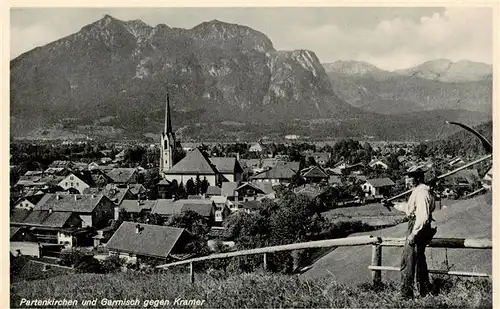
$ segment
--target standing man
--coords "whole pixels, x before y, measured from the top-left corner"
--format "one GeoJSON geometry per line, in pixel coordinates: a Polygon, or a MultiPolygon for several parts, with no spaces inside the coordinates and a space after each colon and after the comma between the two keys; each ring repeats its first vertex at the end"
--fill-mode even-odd
{"type": "Polygon", "coordinates": [[[425,248],[429,243],[436,232],[436,229],[431,227],[432,217],[432,213],[435,208],[435,202],[434,195],[430,186],[424,183],[425,175],[425,170],[420,167],[407,173],[414,187],[407,204],[406,211],[409,220],[406,241],[403,250],[401,264],[401,278],[402,282],[401,291],[401,296],[407,298],[412,298],[415,279],[416,278],[419,294],[424,297],[429,291],[430,285],[428,269],[425,254],[425,248]]]}

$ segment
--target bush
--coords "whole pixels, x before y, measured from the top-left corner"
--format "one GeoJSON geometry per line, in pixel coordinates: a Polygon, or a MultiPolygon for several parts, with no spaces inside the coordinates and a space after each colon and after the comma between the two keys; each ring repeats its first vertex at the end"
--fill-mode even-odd
{"type": "Polygon", "coordinates": [[[79,262],[75,265],[75,268],[78,273],[103,273],[102,266],[100,262],[92,256],[88,255],[87,255],[83,257],[82,257],[79,262]]]}
{"type": "Polygon", "coordinates": [[[108,273],[120,271],[121,267],[126,263],[125,259],[118,256],[113,255],[108,257],[101,262],[102,272],[104,273],[108,273]]]}

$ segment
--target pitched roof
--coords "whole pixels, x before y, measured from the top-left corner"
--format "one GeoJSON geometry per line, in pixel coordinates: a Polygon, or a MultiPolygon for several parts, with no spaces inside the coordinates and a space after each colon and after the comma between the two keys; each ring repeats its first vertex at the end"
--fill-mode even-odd
{"type": "Polygon", "coordinates": [[[302,175],[303,177],[314,178],[327,178],[328,176],[328,175],[324,170],[317,166],[312,166],[302,171],[302,175]]]}
{"type": "Polygon", "coordinates": [[[29,215],[30,211],[26,209],[14,209],[11,213],[10,218],[10,222],[13,223],[19,223],[23,222],[25,218],[29,215]]]}
{"type": "Polygon", "coordinates": [[[20,231],[19,230],[22,228],[18,227],[10,227],[10,237],[11,239],[14,235],[15,236],[16,233],[20,231]]]}
{"type": "Polygon", "coordinates": [[[299,168],[299,162],[288,162],[284,163],[281,163],[268,170],[262,172],[253,176],[252,179],[291,179],[295,175],[299,168]]]}
{"type": "Polygon", "coordinates": [[[253,184],[262,190],[265,195],[266,193],[266,195],[274,192],[273,185],[272,183],[266,182],[256,182],[258,183],[253,183],[253,184]]]}
{"type": "Polygon", "coordinates": [[[220,195],[228,197],[234,197],[235,195],[235,191],[238,186],[238,182],[223,182],[222,184],[221,191],[220,195]]]}
{"type": "Polygon", "coordinates": [[[164,173],[171,174],[210,174],[208,175],[216,174],[216,170],[214,166],[210,162],[202,153],[198,148],[188,152],[186,156],[169,170],[164,173]]]}
{"type": "Polygon", "coordinates": [[[120,204],[125,197],[129,189],[128,187],[124,187],[118,186],[115,184],[107,184],[105,188],[87,188],[82,192],[85,194],[101,194],[105,196],[114,203],[116,204],[120,204]]]}
{"type": "Polygon", "coordinates": [[[234,173],[237,168],[237,162],[236,158],[232,157],[212,157],[210,158],[209,158],[211,162],[220,173],[234,173]]]}
{"type": "Polygon", "coordinates": [[[26,218],[21,222],[15,222],[20,223],[24,225],[36,226],[55,227],[59,227],[59,228],[63,227],[73,214],[70,212],[55,212],[49,213],[51,212],[43,210],[39,211],[35,210],[30,212],[26,218]]]}
{"type": "Polygon", "coordinates": [[[179,213],[180,212],[187,211],[193,211],[205,217],[209,217],[212,213],[213,201],[209,200],[178,200],[173,203],[180,206],[181,204],[179,213]]]}
{"type": "Polygon", "coordinates": [[[207,189],[207,190],[206,194],[209,195],[221,195],[221,188],[216,186],[209,186],[207,189]]]}
{"type": "Polygon", "coordinates": [[[119,206],[120,209],[124,209],[127,212],[133,212],[138,213],[143,210],[151,210],[156,204],[156,200],[123,200],[119,206]]]}
{"type": "Polygon", "coordinates": [[[43,196],[43,194],[34,194],[36,195],[25,196],[21,198],[15,202],[16,204],[23,200],[26,200],[35,205],[40,201],[43,196]]]}
{"type": "Polygon", "coordinates": [[[365,180],[372,185],[374,187],[375,187],[394,186],[395,184],[392,180],[386,177],[382,178],[370,179],[365,180]]]}
{"type": "Polygon", "coordinates": [[[146,256],[159,257],[163,258],[168,256],[176,244],[178,240],[183,233],[187,233],[186,229],[164,226],[144,224],[139,224],[139,232],[136,234],[136,229],[137,223],[133,222],[124,221],[110,239],[105,246],[110,250],[114,250],[142,255],[146,256]]]}
{"type": "Polygon", "coordinates": [[[133,195],[137,195],[141,193],[144,193],[146,190],[142,184],[129,184],[129,190],[133,195]]]}
{"type": "Polygon", "coordinates": [[[227,197],[223,196],[213,196],[209,199],[212,201],[217,204],[225,204],[227,201],[227,197]]]}
{"type": "Polygon", "coordinates": [[[174,201],[171,199],[157,199],[156,202],[151,211],[151,213],[155,214],[166,215],[171,215],[180,212],[180,207],[178,210],[174,208],[174,201]]]}
{"type": "Polygon", "coordinates": [[[255,189],[256,191],[260,191],[261,194],[266,194],[266,192],[264,188],[260,186],[257,183],[247,182],[245,183],[244,183],[237,188],[235,189],[238,191],[246,187],[250,187],[255,189]]]}
{"type": "Polygon", "coordinates": [[[37,204],[33,210],[48,210],[52,208],[54,212],[66,212],[87,213],[91,213],[94,209],[101,201],[105,197],[101,194],[96,195],[90,194],[46,194],[37,204]]]}
{"type": "Polygon", "coordinates": [[[136,169],[134,168],[115,168],[111,170],[106,172],[106,175],[111,178],[113,182],[120,183],[124,183],[130,181],[130,180],[136,171],[136,169]]]}

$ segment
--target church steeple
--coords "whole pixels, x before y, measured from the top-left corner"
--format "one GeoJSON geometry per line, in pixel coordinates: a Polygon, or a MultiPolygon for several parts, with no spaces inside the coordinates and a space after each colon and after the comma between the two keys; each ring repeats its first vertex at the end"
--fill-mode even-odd
{"type": "Polygon", "coordinates": [[[165,118],[165,126],[164,133],[166,134],[173,133],[171,120],[170,109],[169,94],[167,91],[166,97],[166,101],[165,118]]]}
{"type": "Polygon", "coordinates": [[[165,172],[171,169],[173,165],[173,153],[175,150],[175,136],[172,127],[170,108],[169,95],[167,90],[166,99],[165,116],[164,131],[161,135],[160,156],[160,173],[165,172]]]}

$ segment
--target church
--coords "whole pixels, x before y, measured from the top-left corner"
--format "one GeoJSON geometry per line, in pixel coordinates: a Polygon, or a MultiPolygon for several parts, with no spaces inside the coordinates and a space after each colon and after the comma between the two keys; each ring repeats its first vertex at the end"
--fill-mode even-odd
{"type": "Polygon", "coordinates": [[[176,180],[178,184],[182,183],[185,184],[190,179],[196,180],[196,178],[207,180],[210,186],[221,186],[222,182],[229,181],[241,181],[243,170],[236,158],[222,157],[209,157],[197,148],[188,152],[185,157],[174,165],[173,162],[173,157],[176,146],[175,135],[172,128],[169,95],[167,92],[165,115],[165,124],[164,131],[161,135],[160,160],[160,174],[165,181],[170,182],[176,180]]]}

